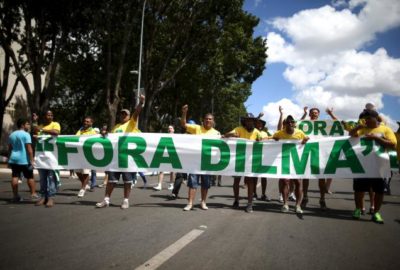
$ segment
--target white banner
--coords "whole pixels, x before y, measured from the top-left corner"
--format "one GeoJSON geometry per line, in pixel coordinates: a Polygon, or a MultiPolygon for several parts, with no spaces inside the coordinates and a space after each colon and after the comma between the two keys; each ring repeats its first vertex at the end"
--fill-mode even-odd
{"type": "Polygon", "coordinates": [[[87,136],[72,136],[42,137],[37,145],[35,159],[37,168],[58,169],[76,169],[83,168],[107,171],[141,172],[156,171],[170,171],[200,174],[252,176],[275,178],[325,178],[388,177],[390,173],[389,156],[382,147],[378,146],[371,140],[352,138],[347,136],[310,139],[304,146],[297,141],[272,141],[256,142],[243,139],[221,139],[217,137],[207,137],[183,134],[131,133],[133,134],[110,134],[104,138],[99,135],[87,136]]]}

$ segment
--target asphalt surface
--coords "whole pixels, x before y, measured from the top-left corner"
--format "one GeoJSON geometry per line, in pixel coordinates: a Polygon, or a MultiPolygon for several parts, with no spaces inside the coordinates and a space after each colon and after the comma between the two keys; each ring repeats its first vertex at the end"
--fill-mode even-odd
{"type": "MultiPolygon", "coordinates": [[[[62,185],[55,199],[56,203],[53,208],[37,207],[30,200],[26,183],[20,184],[20,195],[26,199],[21,203],[11,203],[10,174],[2,169],[0,173],[0,269],[134,269],[144,264],[144,269],[155,269],[155,264],[158,260],[159,269],[400,269],[399,257],[400,245],[400,178],[397,174],[391,181],[392,195],[386,197],[381,213],[385,221],[383,226],[370,221],[371,216],[367,214],[357,221],[351,218],[354,206],[351,180],[335,179],[332,185],[333,194],[327,196],[328,211],[319,210],[319,194],[316,181],[311,181],[309,194],[310,202],[301,217],[293,212],[294,203],[290,203],[291,211],[287,213],[280,213],[281,205],[278,201],[277,180],[269,179],[267,193],[272,202],[256,201],[253,213],[244,213],[246,190],[241,188],[240,210],[232,209],[232,178],[224,176],[221,187],[212,187],[209,193],[208,206],[210,210],[205,211],[196,206],[194,210],[187,212],[181,210],[186,205],[187,191],[186,185],[182,187],[179,200],[168,200],[167,181],[162,191],[155,191],[150,188],[142,189],[141,179],[131,193],[129,210],[119,209],[122,199],[122,187],[117,187],[112,195],[110,208],[95,209],[95,203],[101,201],[105,190],[97,187],[94,192],[87,192],[84,198],[78,200],[79,181],[62,178],[62,185]],[[181,250],[176,248],[182,238],[188,240],[181,250]],[[194,230],[201,233],[192,240],[188,235],[194,230]]],[[[148,177],[150,186],[154,186],[157,181],[156,176],[148,177]]]]}

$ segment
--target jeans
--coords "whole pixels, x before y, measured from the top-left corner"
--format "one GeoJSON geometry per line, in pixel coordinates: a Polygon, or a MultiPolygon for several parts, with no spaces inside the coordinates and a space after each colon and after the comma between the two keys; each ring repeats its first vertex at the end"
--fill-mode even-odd
{"type": "Polygon", "coordinates": [[[95,170],[91,170],[90,186],[91,189],[95,188],[97,179],[96,171],[95,170]]]}
{"type": "Polygon", "coordinates": [[[43,198],[47,198],[54,197],[57,191],[57,177],[54,170],[40,169],[38,169],[40,178],[40,193],[43,198]]]}
{"type": "Polygon", "coordinates": [[[176,175],[174,183],[174,187],[172,191],[172,193],[178,196],[179,190],[180,192],[181,185],[184,179],[187,179],[187,174],[185,173],[176,173],[176,175]]]}
{"type": "Polygon", "coordinates": [[[144,184],[148,183],[147,182],[147,180],[143,172],[139,172],[139,174],[142,179],[144,184]]]}
{"type": "Polygon", "coordinates": [[[200,184],[200,178],[201,180],[201,188],[204,189],[209,189],[210,187],[210,181],[211,175],[205,175],[189,174],[188,178],[188,182],[187,186],[190,188],[196,189],[200,184]]]}

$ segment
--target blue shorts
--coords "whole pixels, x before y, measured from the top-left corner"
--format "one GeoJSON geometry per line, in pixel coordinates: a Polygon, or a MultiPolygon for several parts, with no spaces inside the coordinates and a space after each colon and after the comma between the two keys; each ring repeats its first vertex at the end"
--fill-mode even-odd
{"type": "Polygon", "coordinates": [[[111,183],[116,183],[119,181],[121,174],[124,183],[131,183],[137,179],[136,172],[119,172],[109,171],[107,172],[108,176],[108,181],[111,183]]]}
{"type": "Polygon", "coordinates": [[[201,188],[205,189],[209,189],[210,187],[210,181],[211,175],[200,175],[190,174],[189,173],[187,186],[190,188],[197,189],[198,186],[200,186],[200,178],[201,180],[201,188]]]}

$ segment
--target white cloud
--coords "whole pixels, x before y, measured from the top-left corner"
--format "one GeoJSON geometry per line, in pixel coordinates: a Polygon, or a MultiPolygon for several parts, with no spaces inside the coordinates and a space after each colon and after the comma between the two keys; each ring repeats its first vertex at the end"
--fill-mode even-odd
{"type": "MultiPolygon", "coordinates": [[[[362,47],[371,42],[377,34],[400,25],[400,0],[352,0],[345,5],[344,1],[332,1],[333,6],[328,5],[317,9],[303,10],[288,18],[277,18],[269,22],[278,31],[270,32],[267,36],[269,63],[283,62],[288,65],[283,75],[293,86],[294,90],[293,99],[299,105],[286,103],[290,107],[315,106],[323,110],[327,107],[333,107],[340,118],[356,118],[367,102],[374,101],[378,109],[383,108],[383,94],[388,94],[394,96],[400,96],[400,59],[390,57],[385,49],[381,48],[372,53],[363,51],[362,47]],[[357,7],[361,9],[358,14],[353,11],[357,7]],[[345,7],[339,11],[335,7],[345,7]]],[[[281,102],[288,102],[283,100],[274,103],[270,103],[264,107],[265,111],[281,102]]]]}
{"type": "Polygon", "coordinates": [[[267,123],[269,130],[274,131],[275,131],[277,126],[280,115],[279,110],[279,106],[282,106],[283,110],[283,115],[284,119],[287,115],[291,115],[295,118],[300,118],[303,113],[303,108],[296,104],[291,101],[290,99],[284,98],[277,102],[273,102],[269,103],[263,107],[264,116],[263,118],[267,123]]]}

